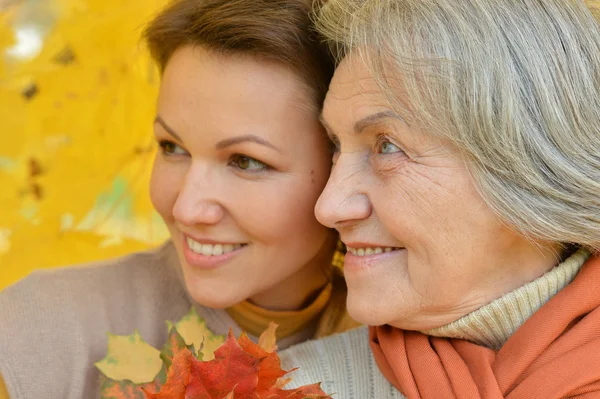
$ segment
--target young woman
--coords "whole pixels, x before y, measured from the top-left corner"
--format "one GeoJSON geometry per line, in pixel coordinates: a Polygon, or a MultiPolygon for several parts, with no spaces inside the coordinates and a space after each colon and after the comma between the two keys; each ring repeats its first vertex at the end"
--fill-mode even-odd
{"type": "Polygon", "coordinates": [[[173,239],[160,249],[90,266],[37,273],[0,293],[0,371],[11,399],[38,397],[65,398],[93,398],[99,375],[93,364],[106,356],[108,334],[129,335],[137,328],[144,340],[158,348],[166,341],[165,320],[178,320],[194,306],[212,332],[225,335],[230,327],[257,335],[273,320],[279,324],[279,348],[354,326],[345,313],[345,284],[333,271],[331,264],[337,241],[336,232],[319,224],[312,211],[329,175],[331,155],[328,139],[317,118],[334,66],[309,27],[310,0],[182,0],[168,7],[147,27],[146,36],[151,52],[163,72],[154,127],[158,151],[150,189],[152,201],[168,226],[173,239]]]}

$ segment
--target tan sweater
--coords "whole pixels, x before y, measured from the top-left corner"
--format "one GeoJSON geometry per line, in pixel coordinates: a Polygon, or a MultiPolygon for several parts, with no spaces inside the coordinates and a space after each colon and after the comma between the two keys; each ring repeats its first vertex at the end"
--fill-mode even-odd
{"type": "MultiPolygon", "coordinates": [[[[170,242],[156,250],[136,254],[110,261],[79,267],[35,272],[20,282],[0,292],[0,375],[4,378],[10,399],[92,399],[97,397],[99,373],[93,364],[104,358],[107,352],[107,334],[128,335],[138,329],[142,338],[152,346],[160,348],[167,339],[166,320],[177,321],[190,310],[192,303],[179,276],[172,269],[178,265],[177,255],[170,242]]],[[[231,326],[236,336],[242,331],[226,311],[196,306],[198,312],[205,320],[209,329],[218,334],[226,334],[231,326]]],[[[284,348],[311,338],[322,325],[330,325],[332,321],[322,320],[329,317],[336,317],[340,314],[327,307],[321,322],[280,340],[277,346],[284,348]]],[[[340,294],[334,290],[332,299],[340,294]]]]}
{"type": "MultiPolygon", "coordinates": [[[[288,387],[296,387],[320,381],[324,390],[329,393],[336,393],[333,398],[342,399],[401,399],[406,398],[390,384],[379,371],[369,347],[368,329],[365,327],[319,340],[309,341],[292,347],[280,353],[283,369],[300,368],[291,374],[294,379],[288,387]]],[[[580,269],[590,256],[590,251],[580,249],[559,265],[541,277],[448,325],[426,332],[431,335],[467,339],[494,349],[500,348],[522,324],[557,293],[574,279],[580,269]]]]}

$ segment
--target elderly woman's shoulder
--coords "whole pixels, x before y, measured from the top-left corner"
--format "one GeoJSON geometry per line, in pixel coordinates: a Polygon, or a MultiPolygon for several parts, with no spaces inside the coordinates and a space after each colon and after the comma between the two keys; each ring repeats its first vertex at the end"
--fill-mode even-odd
{"type": "Polygon", "coordinates": [[[0,292],[0,373],[4,378],[10,390],[18,390],[23,397],[65,397],[77,391],[77,387],[69,386],[68,381],[82,388],[77,397],[91,397],[85,388],[95,385],[86,379],[95,378],[89,369],[106,354],[107,334],[130,335],[136,328],[150,345],[160,345],[166,337],[161,336],[165,320],[184,315],[191,306],[182,284],[169,263],[176,255],[170,243],[158,249],[134,254],[108,261],[54,270],[36,271],[24,279],[0,292]],[[27,379],[36,380],[36,384],[26,384],[27,379]]]}
{"type": "Polygon", "coordinates": [[[368,327],[361,327],[342,333],[333,335],[322,339],[309,341],[289,348],[280,352],[282,368],[286,370],[298,368],[289,375],[294,380],[285,387],[292,388],[320,382],[323,390],[331,394],[335,393],[334,397],[346,399],[401,399],[406,398],[388,382],[378,369],[369,346],[369,338],[368,327]]]}

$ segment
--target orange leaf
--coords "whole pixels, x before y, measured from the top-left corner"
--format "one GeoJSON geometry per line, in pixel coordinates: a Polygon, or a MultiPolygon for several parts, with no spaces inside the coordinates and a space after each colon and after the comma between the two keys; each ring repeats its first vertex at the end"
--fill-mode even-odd
{"type": "Polygon", "coordinates": [[[288,373],[281,369],[279,356],[274,352],[269,352],[254,343],[243,333],[237,341],[230,330],[229,335],[224,344],[214,352],[215,358],[210,361],[201,361],[196,359],[187,348],[184,348],[173,357],[171,368],[168,373],[167,380],[159,393],[155,394],[146,391],[146,398],[151,399],[305,399],[332,399],[321,390],[319,384],[312,385],[290,390],[281,389],[282,377],[288,373]]]}
{"type": "Polygon", "coordinates": [[[260,360],[258,368],[258,374],[257,393],[261,395],[266,393],[274,387],[279,379],[288,373],[281,369],[279,356],[274,352],[269,353],[254,343],[244,334],[242,334],[238,341],[243,350],[260,360]]]}
{"type": "Polygon", "coordinates": [[[173,358],[173,361],[167,375],[167,382],[162,387],[159,393],[151,393],[146,389],[142,389],[148,399],[186,399],[186,389],[190,381],[190,370],[192,363],[195,359],[190,351],[185,349],[176,354],[173,358]]]}
{"type": "MultiPolygon", "coordinates": [[[[235,338],[231,330],[225,344],[215,351],[215,359],[208,362],[195,362],[192,367],[191,374],[191,381],[188,393],[190,399],[196,398],[195,394],[207,394],[206,399],[221,399],[233,391],[235,397],[245,397],[241,395],[251,392],[256,391],[258,380],[258,367],[259,359],[244,351],[235,338]]],[[[200,399],[205,397],[201,396],[197,396],[200,399]]]]}

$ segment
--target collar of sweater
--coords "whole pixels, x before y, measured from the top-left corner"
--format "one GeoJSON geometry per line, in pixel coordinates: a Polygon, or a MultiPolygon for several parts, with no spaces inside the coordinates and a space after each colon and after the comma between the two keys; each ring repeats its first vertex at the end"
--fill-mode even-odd
{"type": "Polygon", "coordinates": [[[560,264],[539,278],[499,298],[471,313],[449,324],[421,332],[427,335],[439,337],[464,339],[495,350],[499,350],[521,325],[564,287],[571,283],[591,254],[588,250],[580,248],[560,264]]]}
{"type": "Polygon", "coordinates": [[[330,300],[332,292],[332,284],[328,283],[321,291],[313,301],[307,306],[302,309],[295,311],[277,311],[265,309],[255,305],[247,300],[242,302],[227,309],[228,313],[231,317],[243,330],[248,332],[253,335],[258,336],[268,328],[270,322],[275,322],[279,326],[277,330],[277,338],[281,339],[303,330],[311,326],[315,322],[330,300]]]}

